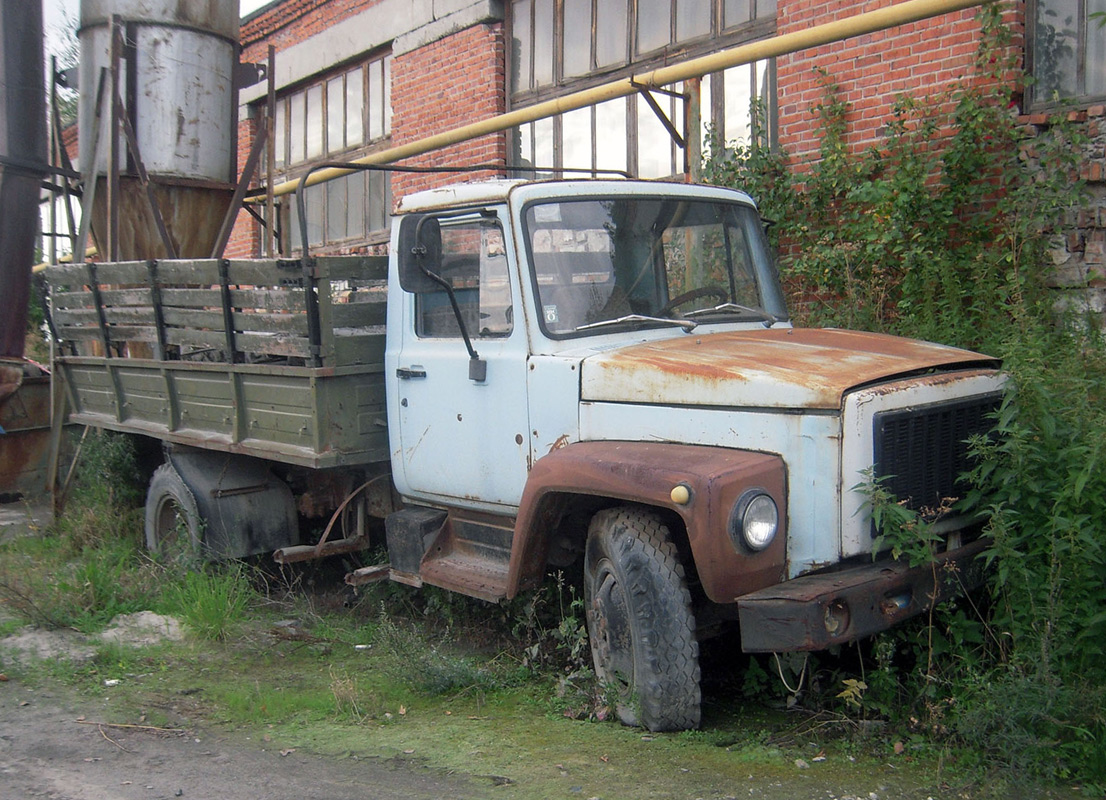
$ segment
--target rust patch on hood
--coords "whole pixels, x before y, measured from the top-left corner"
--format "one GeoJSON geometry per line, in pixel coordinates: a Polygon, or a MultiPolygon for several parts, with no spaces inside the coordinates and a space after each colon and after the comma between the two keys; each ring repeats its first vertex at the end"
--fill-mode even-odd
{"type": "Polygon", "coordinates": [[[583,400],[691,405],[838,409],[846,392],[851,388],[927,370],[998,365],[992,357],[938,344],[878,334],[843,330],[777,328],[680,337],[634,345],[589,357],[582,366],[582,396],[583,400]]]}

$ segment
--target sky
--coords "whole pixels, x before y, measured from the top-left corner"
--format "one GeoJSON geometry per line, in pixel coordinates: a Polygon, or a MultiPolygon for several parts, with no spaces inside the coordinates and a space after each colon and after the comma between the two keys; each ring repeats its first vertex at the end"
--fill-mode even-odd
{"type": "MultiPolygon", "coordinates": [[[[56,48],[58,44],[63,38],[61,33],[65,30],[67,17],[72,20],[74,28],[79,15],[79,0],[43,0],[45,43],[48,57],[56,48]]],[[[240,0],[240,15],[246,15],[269,2],[270,0],[240,0]]]]}

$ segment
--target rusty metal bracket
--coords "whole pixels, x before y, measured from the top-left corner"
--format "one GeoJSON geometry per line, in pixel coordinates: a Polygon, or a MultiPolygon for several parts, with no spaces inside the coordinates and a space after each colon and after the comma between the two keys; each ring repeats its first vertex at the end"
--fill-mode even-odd
{"type": "Polygon", "coordinates": [[[178,258],[178,253],[170,237],[154,193],[153,188],[143,162],[135,132],[128,113],[122,103],[120,98],[116,96],[116,115],[121,122],[128,147],[140,183],[145,191],[147,203],[168,258],[173,259],[178,258]]]}
{"type": "Polygon", "coordinates": [[[149,278],[151,301],[154,317],[157,351],[156,355],[157,359],[162,361],[166,359],[167,347],[166,329],[162,302],[160,282],[158,272],[158,264],[156,260],[152,259],[147,262],[147,269],[149,278]]]}
{"type": "Polygon", "coordinates": [[[95,262],[85,262],[88,275],[88,285],[96,308],[98,325],[102,343],[105,353],[105,358],[111,359],[111,345],[103,303],[98,280],[95,262]]]}
{"type": "Polygon", "coordinates": [[[229,279],[229,262],[225,259],[218,259],[218,269],[220,281],[220,292],[225,340],[227,351],[227,359],[229,363],[234,363],[236,359],[236,347],[233,312],[231,302],[231,293],[229,279]]]}
{"type": "Polygon", "coordinates": [[[682,99],[686,102],[688,98],[685,94],[649,86],[635,82],[630,83],[638,89],[638,93],[646,102],[680,149],[686,148],[686,141],[684,137],[676,128],[674,124],[657,102],[652,93],[657,92],[668,96],[682,99]]]}
{"type": "Polygon", "coordinates": [[[91,229],[92,211],[95,199],[97,182],[96,177],[100,162],[100,153],[102,140],[104,91],[107,78],[107,68],[102,68],[100,72],[95,105],[95,113],[91,146],[92,162],[86,173],[87,181],[83,191],[81,210],[81,219],[73,254],[74,260],[83,260],[85,257],[87,242],[91,229]]]}
{"type": "Polygon", "coordinates": [[[260,159],[261,152],[268,139],[268,128],[261,128],[253,143],[239,180],[212,250],[211,258],[221,259],[231,236],[237,217],[260,159]]]}

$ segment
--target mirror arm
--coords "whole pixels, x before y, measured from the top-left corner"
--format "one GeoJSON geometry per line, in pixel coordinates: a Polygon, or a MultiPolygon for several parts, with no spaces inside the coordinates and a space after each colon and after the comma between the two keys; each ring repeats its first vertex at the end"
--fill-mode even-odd
{"type": "Polygon", "coordinates": [[[444,289],[447,295],[458,324],[461,335],[471,359],[475,360],[479,358],[478,354],[473,347],[452,287],[447,280],[423,268],[424,273],[432,280],[444,289]]]}
{"type": "MultiPolygon", "coordinates": [[[[425,245],[417,244],[412,249],[412,255],[420,261],[419,266],[423,273],[446,292],[461,335],[470,358],[469,367],[469,378],[474,381],[483,382],[486,378],[487,362],[481,359],[473,346],[459,307],[452,285],[446,279],[430,270],[421,263],[421,257],[427,255],[425,245]]],[[[416,243],[421,242],[421,229],[426,217],[417,221],[414,238],[416,243]]]]}

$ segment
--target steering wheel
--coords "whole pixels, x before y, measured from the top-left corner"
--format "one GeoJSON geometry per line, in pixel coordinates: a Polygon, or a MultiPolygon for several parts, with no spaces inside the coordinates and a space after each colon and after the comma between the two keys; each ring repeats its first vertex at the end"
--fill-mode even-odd
{"type": "Polygon", "coordinates": [[[728,292],[723,288],[719,286],[712,286],[708,285],[687,291],[671,299],[661,308],[657,312],[657,316],[666,316],[679,306],[702,297],[713,296],[721,302],[725,302],[729,297],[728,292]]]}

